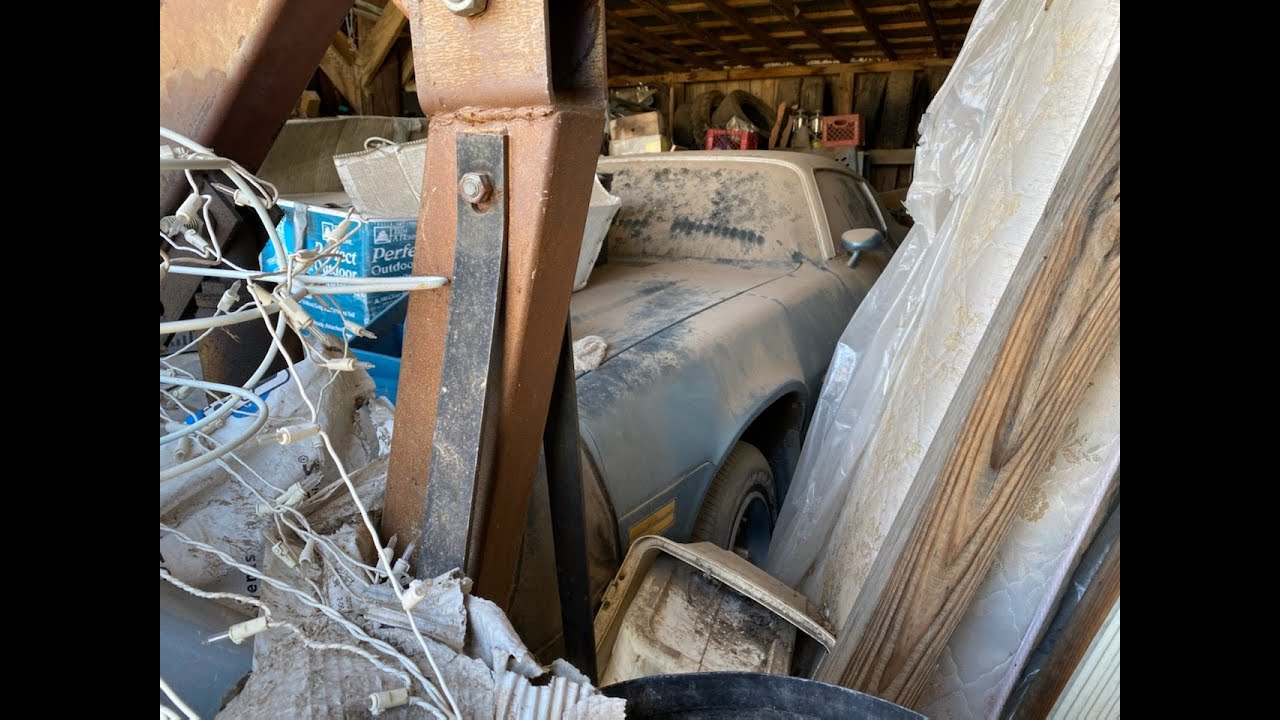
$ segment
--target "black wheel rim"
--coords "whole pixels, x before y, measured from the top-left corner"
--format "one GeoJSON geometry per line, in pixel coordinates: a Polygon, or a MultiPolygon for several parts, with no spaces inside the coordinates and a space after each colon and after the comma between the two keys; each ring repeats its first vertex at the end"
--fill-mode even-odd
{"type": "Polygon", "coordinates": [[[739,508],[734,526],[734,536],[730,548],[752,563],[758,565],[764,560],[770,543],[773,526],[772,514],[766,498],[760,490],[753,490],[744,499],[739,508]]]}

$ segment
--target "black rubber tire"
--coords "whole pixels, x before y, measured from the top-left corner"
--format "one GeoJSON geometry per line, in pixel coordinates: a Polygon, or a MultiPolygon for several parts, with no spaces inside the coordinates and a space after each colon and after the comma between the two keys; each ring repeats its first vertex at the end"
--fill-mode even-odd
{"type": "Polygon", "coordinates": [[[726,97],[712,115],[712,125],[717,128],[725,128],[728,122],[736,116],[751,123],[766,137],[771,133],[776,115],[776,107],[772,108],[760,98],[750,93],[740,90],[734,90],[726,97]]]}
{"type": "MultiPolygon", "coordinates": [[[[692,541],[706,541],[730,550],[738,533],[738,523],[747,504],[758,498],[763,500],[768,510],[768,528],[770,535],[777,518],[778,508],[773,472],[764,455],[753,445],[741,441],[735,445],[713,479],[708,489],[691,534],[692,541]]],[[[764,557],[750,557],[751,562],[763,562],[764,557]]]]}
{"type": "Polygon", "coordinates": [[[692,150],[701,149],[696,143],[692,130],[692,107],[688,102],[675,109],[672,124],[672,137],[673,143],[681,147],[692,150]]]}
{"type": "Polygon", "coordinates": [[[706,134],[708,129],[712,128],[712,118],[725,97],[723,92],[713,90],[701,94],[693,98],[691,105],[690,121],[693,140],[695,144],[694,149],[701,150],[705,148],[706,134]]]}

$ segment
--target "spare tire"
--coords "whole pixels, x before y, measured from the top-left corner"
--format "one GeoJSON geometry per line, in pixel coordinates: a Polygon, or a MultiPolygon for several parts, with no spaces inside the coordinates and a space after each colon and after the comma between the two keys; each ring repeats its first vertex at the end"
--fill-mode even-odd
{"type": "Polygon", "coordinates": [[[728,122],[736,116],[754,125],[762,135],[768,136],[772,129],[776,115],[776,108],[772,108],[760,98],[750,93],[740,90],[734,90],[726,97],[712,115],[712,125],[717,128],[725,128],[728,122]]]}
{"type": "Polygon", "coordinates": [[[691,103],[691,126],[693,145],[694,149],[702,150],[705,146],[706,131],[713,126],[713,115],[718,109],[725,97],[721,91],[712,90],[696,96],[691,103]]]}
{"type": "Polygon", "coordinates": [[[672,140],[677,145],[689,149],[701,149],[694,139],[692,130],[691,115],[692,107],[689,103],[685,103],[675,110],[672,122],[672,140]]]}

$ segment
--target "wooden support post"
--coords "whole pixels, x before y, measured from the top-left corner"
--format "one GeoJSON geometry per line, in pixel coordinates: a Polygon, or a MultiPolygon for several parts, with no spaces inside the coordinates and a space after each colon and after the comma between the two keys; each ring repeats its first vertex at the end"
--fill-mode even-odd
{"type": "Polygon", "coordinates": [[[883,546],[819,677],[911,707],[934,672],[938,657],[982,581],[1029,487],[1051,460],[1069,420],[1105,350],[1118,335],[1120,314],[1120,144],[1119,65],[1117,61],[1011,278],[1004,295],[911,486],[883,546]]]}

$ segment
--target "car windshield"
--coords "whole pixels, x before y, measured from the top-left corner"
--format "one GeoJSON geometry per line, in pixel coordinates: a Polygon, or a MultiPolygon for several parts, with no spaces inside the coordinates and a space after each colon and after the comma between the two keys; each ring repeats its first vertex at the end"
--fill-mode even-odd
{"type": "Polygon", "coordinates": [[[816,256],[818,249],[815,227],[805,195],[800,189],[801,178],[794,169],[769,163],[686,161],[674,159],[670,162],[650,161],[601,163],[600,173],[612,175],[611,192],[623,200],[608,235],[609,257],[630,256],[797,262],[816,256]]]}

